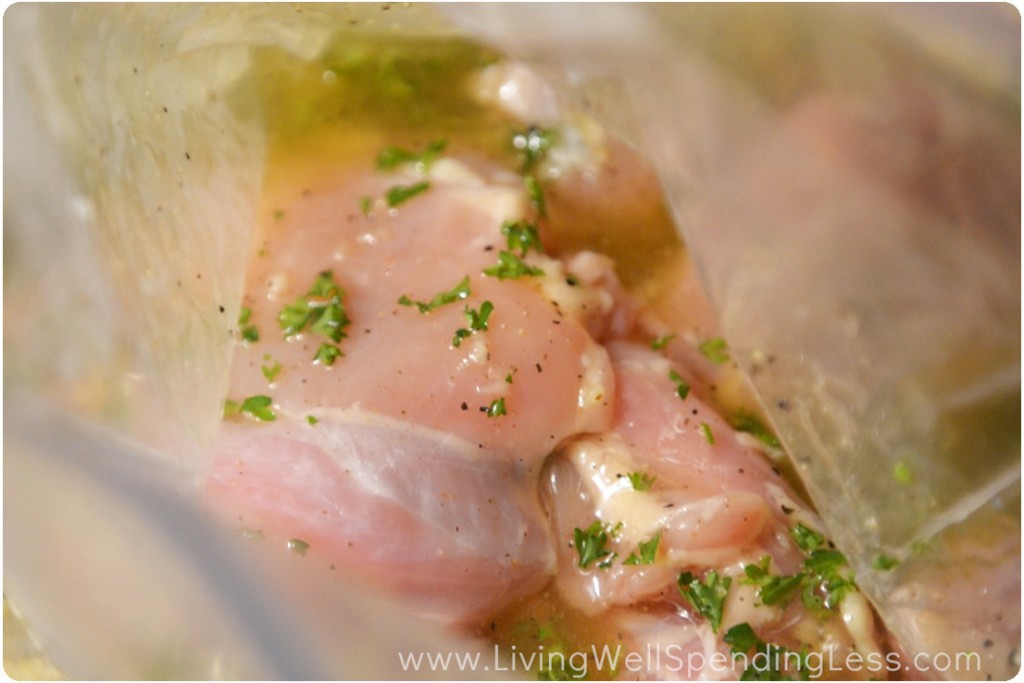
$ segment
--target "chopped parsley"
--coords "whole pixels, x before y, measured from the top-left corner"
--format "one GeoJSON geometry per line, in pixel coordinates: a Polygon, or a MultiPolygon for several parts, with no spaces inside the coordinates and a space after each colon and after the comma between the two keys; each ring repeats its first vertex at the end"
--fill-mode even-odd
{"type": "Polygon", "coordinates": [[[659,531],[656,535],[647,541],[639,543],[637,548],[639,555],[632,553],[622,562],[626,565],[649,565],[655,562],[656,557],[661,535],[659,531]]]}
{"type": "Polygon", "coordinates": [[[911,470],[907,463],[901,460],[894,465],[893,470],[893,475],[897,482],[904,485],[910,484],[912,480],[912,475],[911,470]]]}
{"type": "Polygon", "coordinates": [[[537,226],[530,222],[521,220],[504,222],[501,228],[502,234],[506,236],[508,250],[512,252],[519,252],[519,257],[524,257],[531,249],[539,253],[543,253],[543,247],[541,243],[537,226]]]}
{"type": "Polygon", "coordinates": [[[309,547],[309,543],[297,538],[295,539],[290,539],[287,543],[287,548],[291,551],[301,556],[304,556],[309,547]]]}
{"type": "Polygon", "coordinates": [[[532,624],[537,624],[535,639],[542,643],[541,648],[550,655],[540,658],[541,662],[535,678],[540,681],[565,681],[574,680],[578,681],[586,678],[587,670],[579,666],[567,653],[568,648],[561,634],[561,626],[560,619],[549,624],[538,623],[535,619],[529,618],[528,622],[519,622],[524,631],[532,624]],[[559,653],[560,657],[553,655],[559,653]]]}
{"type": "Polygon", "coordinates": [[[320,363],[326,366],[332,366],[336,359],[344,355],[342,351],[336,346],[330,343],[324,342],[320,346],[313,359],[314,363],[320,363]]]}
{"type": "Polygon", "coordinates": [[[276,419],[276,415],[271,408],[272,400],[270,397],[262,395],[248,397],[242,401],[240,408],[241,412],[246,413],[261,421],[272,421],[276,419]]]}
{"type": "Polygon", "coordinates": [[[504,397],[493,400],[486,411],[487,417],[492,418],[507,415],[504,397]]]}
{"type": "Polygon", "coordinates": [[[369,196],[364,195],[360,197],[360,210],[364,215],[369,213],[372,207],[373,199],[369,196]]]}
{"type": "Polygon", "coordinates": [[[253,325],[249,324],[252,312],[250,308],[246,307],[242,307],[239,313],[238,324],[241,330],[240,332],[242,340],[247,344],[253,343],[259,340],[259,333],[257,328],[253,325]]]}
{"type": "Polygon", "coordinates": [[[671,369],[669,373],[669,379],[675,383],[676,387],[676,391],[680,399],[685,400],[689,394],[690,386],[675,369],[671,369]]]}
{"type": "Polygon", "coordinates": [[[872,565],[875,570],[882,571],[889,571],[891,570],[900,564],[899,560],[887,555],[881,554],[874,558],[872,565]]]}
{"type": "Polygon", "coordinates": [[[781,447],[781,443],[770,428],[769,428],[755,415],[749,411],[741,410],[730,419],[731,426],[738,431],[748,433],[752,435],[769,447],[777,449],[781,447]]]}
{"type": "Polygon", "coordinates": [[[312,426],[318,423],[319,419],[312,415],[307,415],[306,421],[312,426]]]}
{"type": "Polygon", "coordinates": [[[404,203],[410,199],[426,191],[431,187],[428,181],[422,181],[412,185],[404,186],[394,186],[388,189],[385,196],[387,204],[390,208],[394,208],[404,203]]]}
{"type": "Polygon", "coordinates": [[[701,353],[713,363],[717,364],[721,364],[729,360],[730,358],[726,341],[720,337],[716,337],[701,343],[698,348],[701,353]]]}
{"type": "Polygon", "coordinates": [[[233,400],[229,399],[225,399],[223,407],[223,417],[226,418],[236,415],[240,412],[240,404],[233,400]]]}
{"type": "Polygon", "coordinates": [[[257,395],[246,398],[240,403],[227,398],[224,403],[224,417],[227,418],[241,413],[245,413],[261,421],[272,421],[276,419],[276,415],[271,408],[272,400],[269,396],[257,395]]]}
{"type": "Polygon", "coordinates": [[[301,333],[308,327],[310,331],[325,336],[336,343],[347,336],[344,330],[350,323],[342,300],[345,295],[344,290],[334,281],[332,272],[328,270],[319,273],[308,291],[283,309],[277,318],[286,338],[301,333]]]}
{"type": "Polygon", "coordinates": [[[745,578],[742,583],[759,586],[758,595],[764,605],[785,605],[799,592],[802,601],[807,610],[823,618],[838,606],[847,594],[856,589],[856,582],[846,569],[847,561],[842,552],[822,547],[825,543],[824,537],[800,523],[790,531],[796,543],[807,555],[801,571],[793,575],[771,575],[770,570],[771,557],[765,554],[757,564],[750,564],[744,567],[745,578]]]}
{"type": "Polygon", "coordinates": [[[595,520],[586,530],[574,528],[573,537],[573,544],[578,554],[578,566],[582,569],[586,569],[596,562],[599,569],[609,569],[616,556],[607,546],[611,536],[615,533],[618,527],[607,527],[599,520],[595,520]]]}
{"type": "Polygon", "coordinates": [[[513,384],[513,374],[514,373],[510,372],[506,374],[505,378],[505,382],[508,384],[513,384]]]}
{"type": "Polygon", "coordinates": [[[538,216],[542,218],[547,217],[546,201],[539,183],[533,175],[524,177],[524,183],[529,201],[534,208],[538,216]]]}
{"type": "Polygon", "coordinates": [[[452,346],[459,347],[462,340],[477,331],[486,331],[488,328],[488,319],[494,308],[493,304],[489,300],[485,300],[478,309],[472,309],[467,305],[463,312],[469,327],[456,330],[452,342],[452,346]]]}
{"type": "Polygon", "coordinates": [[[795,662],[795,673],[799,680],[810,680],[811,671],[806,653],[793,651],[783,646],[766,642],[760,639],[749,624],[745,622],[731,627],[722,638],[729,646],[734,657],[743,657],[749,664],[740,677],[740,681],[758,681],[793,680],[788,674],[786,665],[795,662]],[[752,649],[755,655],[748,655],[752,649]]]}
{"type": "Polygon", "coordinates": [[[793,527],[790,531],[791,536],[799,548],[806,553],[810,553],[824,545],[825,541],[824,537],[820,534],[800,523],[793,527]]]}
{"type": "Polygon", "coordinates": [[[435,140],[428,143],[421,152],[417,152],[396,147],[386,147],[378,155],[376,163],[378,170],[384,171],[391,170],[403,163],[414,163],[418,171],[423,172],[436,160],[448,143],[444,140],[435,140]]]}
{"type": "Polygon", "coordinates": [[[544,274],[542,269],[530,266],[523,262],[520,257],[511,252],[502,250],[498,255],[499,261],[497,265],[487,268],[482,272],[486,275],[497,277],[499,280],[512,279],[516,279],[525,276],[540,276],[544,274]]]}
{"type": "Polygon", "coordinates": [[[800,587],[804,578],[803,573],[790,576],[772,575],[769,570],[771,559],[770,555],[764,555],[757,564],[750,564],[744,567],[746,578],[741,580],[741,583],[759,586],[758,594],[763,604],[767,605],[786,604],[795,594],[800,587]]]}
{"type": "MultiPolygon", "coordinates": [[[[272,383],[281,371],[282,367],[280,362],[276,362],[272,365],[261,365],[261,371],[267,382],[272,383]]],[[[269,356],[264,359],[270,360],[269,356]]]]}
{"type": "Polygon", "coordinates": [[[554,140],[552,132],[540,128],[536,126],[532,126],[523,131],[517,131],[513,134],[512,145],[519,153],[521,158],[521,172],[525,174],[532,172],[537,165],[543,161],[554,140]]]}
{"type": "Polygon", "coordinates": [[[693,607],[700,614],[705,617],[711,626],[713,631],[717,633],[722,621],[724,605],[732,581],[731,577],[720,577],[715,570],[710,570],[703,580],[695,578],[691,572],[684,572],[679,575],[677,582],[680,593],[693,607]]]}
{"type": "Polygon", "coordinates": [[[820,604],[828,610],[835,610],[849,592],[855,591],[857,587],[852,575],[842,570],[848,565],[845,557],[840,551],[820,549],[812,552],[804,565],[809,581],[805,581],[802,596],[805,606],[812,611],[820,604]]]}
{"type": "Polygon", "coordinates": [[[785,577],[785,583],[780,579],[776,590],[785,591],[784,598],[797,589],[789,583],[798,584],[801,588],[801,598],[804,605],[809,611],[821,617],[827,616],[828,612],[837,608],[847,594],[857,589],[856,581],[848,570],[848,563],[842,552],[824,547],[827,543],[822,535],[801,524],[797,524],[790,532],[796,544],[807,556],[804,562],[803,571],[792,577],[785,577]]]}
{"type": "Polygon", "coordinates": [[[631,483],[633,489],[637,491],[644,491],[649,489],[654,484],[657,479],[658,478],[647,473],[637,472],[632,472],[627,475],[631,483]]]}
{"type": "Polygon", "coordinates": [[[707,422],[701,422],[699,426],[699,430],[709,445],[715,445],[715,439],[712,431],[710,427],[707,422]]]}
{"type": "Polygon", "coordinates": [[[409,306],[415,306],[421,314],[425,314],[441,306],[465,299],[470,296],[471,292],[469,277],[467,275],[456,285],[452,289],[438,293],[428,302],[420,302],[411,300],[407,295],[402,295],[398,301],[398,305],[409,306]]]}
{"type": "Polygon", "coordinates": [[[724,642],[729,645],[734,654],[743,654],[756,647],[761,641],[748,623],[744,622],[731,627],[726,633],[723,638],[724,642]]]}
{"type": "Polygon", "coordinates": [[[661,350],[678,335],[672,334],[666,334],[668,335],[663,335],[652,340],[649,347],[654,350],[661,350]]]}

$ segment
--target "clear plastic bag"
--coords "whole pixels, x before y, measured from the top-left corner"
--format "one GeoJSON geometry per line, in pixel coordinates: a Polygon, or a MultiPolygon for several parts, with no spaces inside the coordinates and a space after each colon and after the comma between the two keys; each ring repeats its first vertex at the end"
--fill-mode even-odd
{"type": "MultiPolygon", "coordinates": [[[[5,17],[6,218],[6,382],[9,459],[8,492],[51,475],[34,469],[46,448],[72,462],[67,443],[46,439],[54,413],[23,397],[34,396],[173,458],[159,485],[177,493],[187,517],[189,482],[202,468],[220,413],[265,150],[259,107],[232,87],[248,65],[252,46],[272,44],[306,58],[317,54],[339,24],[377,35],[454,32],[454,24],[528,62],[603,123],[649,154],[737,359],[743,363],[830,531],[854,564],[861,584],[907,652],[979,651],[987,674],[1009,678],[1019,666],[1020,628],[1020,243],[1019,16],[991,7],[917,15],[904,8],[507,5],[406,6],[141,6],[15,6],[5,17]],[[953,579],[968,591],[947,590],[953,579]]],[[[49,582],[61,580],[50,554],[21,553],[8,545],[6,593],[68,667],[87,650],[109,653],[78,670],[85,675],[147,677],[142,664],[107,668],[134,650],[129,634],[154,634],[159,620],[124,631],[106,650],[70,636],[84,627],[39,604],[49,582]]],[[[216,634],[181,640],[210,647],[167,666],[188,676],[393,675],[395,643],[385,639],[370,649],[355,629],[348,650],[310,636],[310,669],[292,668],[304,646],[285,639],[269,664],[216,670],[216,634]],[[343,651],[366,663],[366,668],[338,667],[343,651]]],[[[168,554],[190,564],[224,613],[224,649],[238,653],[261,649],[257,635],[237,631],[238,594],[218,595],[224,574],[245,570],[241,559],[209,564],[184,540],[193,521],[165,536],[168,554]]],[[[62,539],[35,525],[34,501],[11,495],[5,539],[62,539]]],[[[327,615],[290,614],[304,634],[328,628],[327,615]]],[[[152,581],[152,558],[134,554],[124,570],[152,581]]],[[[382,630],[395,640],[417,631],[411,627],[382,630]]],[[[116,599],[96,601],[97,622],[116,599]]],[[[267,587],[269,602],[288,593],[267,587]]],[[[166,620],[188,632],[189,619],[166,620]]]]}

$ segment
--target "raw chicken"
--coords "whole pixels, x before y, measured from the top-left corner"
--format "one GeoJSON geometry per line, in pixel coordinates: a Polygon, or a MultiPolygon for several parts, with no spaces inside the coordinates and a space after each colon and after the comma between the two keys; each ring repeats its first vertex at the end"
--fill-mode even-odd
{"type": "MultiPolygon", "coordinates": [[[[849,579],[842,556],[827,547],[817,519],[788,486],[754,434],[738,432],[720,411],[728,398],[718,360],[699,346],[714,330],[705,301],[693,301],[693,315],[648,304],[659,287],[642,273],[641,264],[659,260],[669,287],[693,280],[660,202],[652,196],[653,172],[637,155],[579,115],[550,135],[533,126],[517,139],[537,157],[514,173],[487,158],[426,141],[423,154],[394,150],[401,161],[374,172],[370,155],[358,155],[270,197],[265,235],[251,271],[230,394],[234,417],[224,426],[206,497],[233,522],[308,557],[389,590],[417,613],[451,625],[498,624],[501,612],[545,596],[600,625],[634,653],[646,652],[645,666],[618,673],[638,677],[735,677],[744,671],[733,659],[735,634],[745,629],[774,648],[881,656],[871,611],[849,579]],[[671,645],[675,656],[652,662],[649,648],[671,645]],[[627,265],[587,249],[597,246],[626,255],[627,265]],[[808,563],[824,558],[831,563],[819,576],[808,563]],[[717,592],[710,605],[699,592],[717,592]],[[788,585],[774,600],[765,594],[788,585]]],[[[520,69],[491,70],[480,86],[511,92],[502,78],[525,79],[514,89],[549,113],[560,106],[520,69]]]]}
{"type": "Polygon", "coordinates": [[[561,542],[557,585],[562,598],[572,607],[594,617],[612,620],[634,652],[646,652],[652,643],[674,643],[676,657],[699,652],[683,668],[671,657],[653,663],[643,676],[729,677],[732,668],[702,669],[714,651],[728,664],[730,650],[719,637],[737,624],[748,624],[765,641],[857,652],[882,659],[869,610],[858,593],[847,594],[842,604],[850,624],[844,625],[838,613],[821,620],[797,601],[766,606],[744,572],[770,556],[769,568],[775,576],[795,576],[806,559],[789,532],[797,524],[816,530],[821,525],[760,451],[750,446],[708,403],[691,391],[681,400],[673,371],[682,383],[693,376],[687,368],[636,344],[615,342],[608,345],[616,377],[616,417],[611,433],[583,437],[569,445],[551,464],[546,477],[545,501],[551,513],[556,536],[564,541],[598,521],[608,532],[606,563],[585,567],[580,547],[561,542]],[[732,581],[718,627],[713,629],[677,588],[677,577],[683,572],[714,571],[732,581]],[[658,542],[649,563],[628,560],[656,537],[658,542]],[[643,607],[643,611],[614,609],[625,606],[643,607]]]}
{"type": "Polygon", "coordinates": [[[226,425],[221,441],[220,457],[207,483],[207,494],[218,506],[237,515],[248,529],[258,529],[267,539],[300,541],[310,561],[326,561],[352,574],[366,576],[408,600],[418,612],[444,622],[479,620],[508,600],[540,590],[555,566],[549,530],[532,491],[533,478],[514,464],[452,436],[354,410],[330,410],[315,427],[289,416],[257,429],[241,425],[226,425]]]}
{"type": "MultiPolygon", "coordinates": [[[[389,188],[423,181],[414,169],[385,174],[343,172],[301,192],[277,212],[250,278],[247,324],[255,328],[260,340],[238,347],[233,373],[232,397],[272,395],[273,424],[226,424],[206,490],[208,499],[234,521],[281,544],[294,538],[310,556],[366,576],[409,602],[414,611],[449,623],[478,619],[540,588],[554,572],[553,542],[537,498],[536,481],[542,459],[568,435],[605,429],[610,422],[611,370],[606,352],[591,339],[583,324],[604,325],[598,309],[611,310],[610,297],[584,282],[568,288],[561,263],[539,256],[532,258],[546,270],[544,277],[502,280],[482,274],[506,246],[501,223],[522,216],[524,195],[503,176],[489,183],[458,161],[443,159],[430,169],[429,190],[392,209],[381,198],[361,212],[361,197],[384,197],[389,188]],[[283,308],[307,291],[319,272],[333,270],[330,278],[344,289],[343,304],[351,322],[337,346],[344,354],[333,360],[312,360],[326,338],[308,330],[285,339],[277,317],[283,308]],[[423,302],[451,288],[467,276],[469,295],[425,312],[397,302],[404,296],[423,302]],[[486,300],[494,306],[485,331],[475,331],[455,345],[454,332],[467,326],[464,308],[480,310],[486,300]],[[487,412],[500,399],[507,415],[487,412]]],[[[607,264],[595,256],[582,270],[591,280],[600,280],[607,264]]]]}

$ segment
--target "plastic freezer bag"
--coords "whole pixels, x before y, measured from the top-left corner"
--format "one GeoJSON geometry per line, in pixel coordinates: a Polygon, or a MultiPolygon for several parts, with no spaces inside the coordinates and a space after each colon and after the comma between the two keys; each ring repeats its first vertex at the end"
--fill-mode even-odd
{"type": "MultiPolygon", "coordinates": [[[[76,628],[39,600],[58,575],[48,553],[33,553],[33,502],[14,493],[44,458],[28,455],[43,448],[76,459],[65,444],[46,439],[53,404],[165,455],[146,461],[188,515],[191,477],[202,470],[226,389],[232,327],[237,315],[266,146],[258,102],[239,88],[256,45],[278,45],[304,59],[317,55],[341,26],[361,34],[446,35],[460,28],[529,62],[601,121],[649,154],[736,356],[744,364],[821,513],[893,633],[909,652],[979,651],[985,673],[1006,678],[1019,666],[1019,609],[1019,556],[1019,61],[1019,19],[989,8],[939,21],[864,8],[579,6],[376,7],[154,6],[16,6],[5,16],[6,318],[7,465],[5,591],[57,658],[87,675],[154,676],[132,657],[153,623],[122,629],[105,650],[69,636],[76,628]],[[897,570],[877,569],[879,557],[901,561],[897,570]],[[947,589],[952,581],[974,587],[966,592],[947,589]]],[[[391,674],[355,637],[367,668],[344,668],[351,659],[313,647],[308,671],[295,662],[303,644],[280,639],[269,664],[218,670],[209,634],[192,634],[166,666],[185,675],[310,676],[391,674]]],[[[241,571],[241,559],[207,567],[210,554],[180,542],[181,528],[169,534],[170,552],[208,581],[227,622],[223,651],[236,653],[274,635],[237,633],[239,597],[218,594],[221,574],[241,571]]],[[[324,623],[301,611],[282,620],[322,634],[324,623]]],[[[149,563],[128,559],[116,567],[153,580],[149,563]]],[[[266,589],[270,601],[288,590],[266,589]]],[[[196,625],[180,617],[182,634],[196,625]]]]}

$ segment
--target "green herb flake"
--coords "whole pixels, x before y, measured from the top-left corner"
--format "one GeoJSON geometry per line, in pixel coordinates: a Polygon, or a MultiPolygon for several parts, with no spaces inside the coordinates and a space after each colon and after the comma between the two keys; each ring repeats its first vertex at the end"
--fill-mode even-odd
{"type": "Polygon", "coordinates": [[[460,347],[462,340],[470,336],[471,336],[472,332],[465,328],[460,328],[455,331],[451,344],[451,345],[456,348],[460,347]]]}
{"type": "Polygon", "coordinates": [[[284,307],[278,315],[278,321],[280,326],[285,333],[285,337],[289,337],[299,333],[304,329],[315,312],[304,299],[301,298],[295,302],[284,307]]]}
{"type": "Polygon", "coordinates": [[[344,294],[334,280],[332,271],[326,270],[318,273],[307,295],[325,298],[332,297],[339,294],[344,294]]]}
{"type": "Polygon", "coordinates": [[[282,309],[278,316],[278,322],[286,338],[300,333],[308,328],[311,332],[322,335],[336,343],[347,336],[345,329],[350,323],[343,303],[344,291],[334,280],[332,272],[327,270],[319,273],[308,291],[293,302],[282,309]]]}
{"type": "Polygon", "coordinates": [[[632,553],[623,561],[623,564],[632,566],[639,565],[649,565],[655,562],[656,557],[661,535],[661,531],[647,541],[639,543],[637,548],[639,555],[632,553]]]}
{"type": "Polygon", "coordinates": [[[435,140],[428,143],[422,151],[417,152],[396,147],[386,147],[378,155],[376,163],[378,170],[385,171],[391,170],[403,163],[412,163],[416,165],[418,171],[425,172],[429,167],[440,155],[448,144],[445,140],[435,140]]]}
{"type": "Polygon", "coordinates": [[[312,415],[307,415],[306,419],[308,423],[308,424],[312,426],[317,424],[320,420],[314,416],[312,415]]]}
{"type": "Polygon", "coordinates": [[[710,445],[715,445],[715,439],[711,428],[707,422],[700,422],[699,429],[707,443],[710,445]]]}
{"type": "Polygon", "coordinates": [[[696,611],[707,619],[713,631],[717,633],[721,623],[725,601],[732,581],[731,577],[720,577],[715,570],[710,570],[703,580],[697,579],[689,572],[684,572],[679,575],[677,583],[681,595],[693,606],[696,611]]]}
{"type": "Polygon", "coordinates": [[[314,362],[322,364],[326,366],[332,366],[337,359],[345,354],[335,345],[324,342],[320,346],[313,359],[314,362]]]}
{"type": "Polygon", "coordinates": [[[573,545],[578,555],[578,566],[582,569],[586,569],[597,562],[599,568],[608,568],[614,555],[607,547],[611,535],[615,531],[602,524],[599,520],[595,520],[586,530],[574,528],[573,537],[573,545]]]}
{"type": "Polygon", "coordinates": [[[716,337],[701,343],[698,348],[700,352],[714,364],[721,364],[729,360],[730,358],[726,341],[722,338],[716,337]]]}
{"type": "Polygon", "coordinates": [[[513,373],[510,372],[506,374],[505,378],[505,382],[510,385],[513,384],[513,373]]]}
{"type": "Polygon", "coordinates": [[[239,314],[238,323],[240,330],[241,337],[244,343],[249,344],[254,343],[259,340],[259,333],[257,328],[253,325],[248,324],[251,318],[252,312],[250,308],[246,307],[241,307],[239,314]]]}
{"type": "Polygon", "coordinates": [[[645,491],[651,488],[651,487],[658,478],[647,473],[637,472],[632,472],[627,475],[634,490],[639,491],[645,491]]]}
{"type": "Polygon", "coordinates": [[[771,606],[778,604],[786,605],[795,594],[803,583],[805,576],[801,573],[787,576],[781,575],[771,577],[760,587],[759,596],[763,604],[771,606]]]}
{"type": "Polygon", "coordinates": [[[770,573],[771,556],[765,554],[757,564],[749,564],[744,567],[745,578],[740,580],[742,584],[759,586],[758,595],[764,605],[786,604],[795,594],[802,584],[805,576],[802,572],[791,576],[774,575],[770,573]]]}
{"type": "Polygon", "coordinates": [[[835,610],[848,593],[857,590],[857,583],[848,568],[848,562],[843,553],[823,546],[827,545],[823,536],[799,523],[790,532],[797,546],[808,555],[804,562],[801,598],[804,605],[808,610],[822,618],[827,617],[828,613],[835,610]]]}
{"type": "Polygon", "coordinates": [[[223,407],[223,417],[226,418],[239,414],[241,410],[241,405],[237,402],[230,399],[225,399],[223,407]]]}
{"type": "Polygon", "coordinates": [[[904,461],[898,461],[893,468],[893,476],[898,483],[904,485],[909,485],[912,481],[912,474],[909,465],[904,461]]]}
{"type": "Polygon", "coordinates": [[[425,314],[441,306],[445,305],[468,298],[471,293],[469,277],[466,276],[455,286],[450,290],[438,293],[428,302],[420,302],[412,300],[406,295],[402,295],[397,303],[404,306],[415,306],[421,314],[425,314]]]}
{"type": "Polygon", "coordinates": [[[781,443],[775,435],[773,431],[769,428],[755,415],[749,411],[741,410],[730,419],[731,426],[738,431],[751,434],[763,443],[771,448],[781,448],[781,443]]]}
{"type": "Polygon", "coordinates": [[[277,209],[273,211],[273,216],[274,220],[279,221],[283,219],[285,215],[285,211],[281,209],[277,209]]]}
{"type": "Polygon", "coordinates": [[[508,251],[503,250],[498,254],[499,262],[497,265],[487,268],[482,272],[486,275],[496,277],[500,280],[515,279],[525,276],[529,276],[534,277],[543,275],[544,271],[539,268],[529,266],[518,256],[508,251]]]}
{"type": "Polygon", "coordinates": [[[297,538],[295,539],[290,539],[287,543],[287,549],[301,556],[304,556],[309,547],[309,543],[297,538]]]}
{"type": "Polygon", "coordinates": [[[882,571],[890,571],[899,565],[900,561],[890,556],[880,554],[873,559],[872,566],[875,570],[882,571]]]}
{"type": "Polygon", "coordinates": [[[394,208],[402,204],[416,196],[426,191],[431,187],[428,181],[422,181],[412,185],[406,186],[393,186],[387,190],[385,197],[388,207],[394,208]]]}
{"type": "Polygon", "coordinates": [[[502,224],[501,233],[506,236],[508,251],[517,252],[520,257],[525,257],[530,250],[543,254],[543,247],[541,243],[537,226],[531,222],[521,221],[507,221],[502,224]]]}
{"type": "Polygon", "coordinates": [[[365,215],[369,214],[372,208],[373,200],[370,196],[365,195],[360,197],[359,201],[360,203],[360,211],[365,215]]]}
{"type": "Polygon", "coordinates": [[[268,383],[273,383],[275,379],[282,370],[282,366],[280,362],[276,362],[272,365],[261,365],[261,371],[263,375],[268,383]]]}
{"type": "Polygon", "coordinates": [[[650,346],[651,350],[660,350],[666,347],[672,340],[676,338],[677,334],[666,334],[658,337],[651,341],[650,346]]]}
{"type": "Polygon", "coordinates": [[[277,417],[271,408],[272,404],[272,400],[269,396],[258,395],[249,397],[243,400],[239,407],[239,411],[248,414],[257,419],[263,421],[274,421],[277,417]]]}
{"type": "Polygon", "coordinates": [[[669,378],[676,386],[676,392],[681,400],[685,400],[689,394],[690,386],[675,369],[671,369],[669,373],[669,378]]]}
{"type": "Polygon", "coordinates": [[[316,321],[311,325],[310,330],[314,333],[320,334],[328,338],[337,343],[343,338],[348,335],[343,331],[351,322],[348,318],[344,307],[339,303],[331,303],[321,309],[316,321]]]}
{"type": "Polygon", "coordinates": [[[733,654],[744,654],[755,648],[762,642],[748,623],[744,622],[731,627],[725,634],[723,638],[724,642],[729,645],[733,654]]]}
{"type": "Polygon", "coordinates": [[[820,534],[800,523],[789,531],[794,541],[800,549],[806,553],[810,553],[824,545],[825,541],[824,537],[820,534]]]}
{"type": "Polygon", "coordinates": [[[488,418],[492,418],[507,415],[504,396],[491,402],[486,412],[488,418]]]}
{"type": "Polygon", "coordinates": [[[494,309],[493,303],[486,299],[481,305],[479,309],[472,309],[467,304],[463,313],[469,326],[468,328],[461,328],[455,332],[451,346],[459,347],[462,340],[477,331],[486,331],[488,328],[488,321],[490,316],[494,309]]]}
{"type": "Polygon", "coordinates": [[[742,657],[749,664],[740,677],[740,681],[765,681],[794,680],[786,669],[786,665],[796,660],[795,673],[798,680],[810,680],[812,672],[806,652],[795,652],[785,647],[761,640],[747,622],[732,626],[726,633],[723,639],[729,646],[734,657],[742,657]],[[748,656],[752,649],[756,653],[752,656],[748,656]]]}
{"type": "Polygon", "coordinates": [[[847,594],[857,589],[856,583],[851,575],[843,570],[848,564],[844,555],[840,551],[819,549],[812,552],[810,557],[805,561],[805,569],[812,578],[811,584],[822,597],[822,605],[829,610],[833,610],[837,608],[847,594]]]}
{"type": "Polygon", "coordinates": [[[546,201],[540,184],[535,177],[531,175],[524,178],[524,183],[528,199],[539,217],[543,218],[547,216],[546,201]]]}
{"type": "Polygon", "coordinates": [[[533,171],[535,167],[541,163],[546,156],[547,152],[554,142],[554,136],[552,132],[535,126],[531,126],[525,130],[514,132],[512,139],[512,146],[519,153],[521,160],[521,172],[527,174],[533,171]]]}

